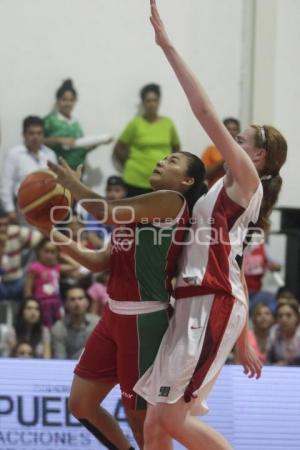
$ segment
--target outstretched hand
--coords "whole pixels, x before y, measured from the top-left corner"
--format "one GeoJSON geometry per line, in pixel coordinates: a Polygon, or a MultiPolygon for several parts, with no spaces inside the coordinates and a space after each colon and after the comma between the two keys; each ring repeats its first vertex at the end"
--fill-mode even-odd
{"type": "Polygon", "coordinates": [[[56,164],[55,164],[49,161],[48,162],[48,166],[57,176],[57,182],[61,184],[64,187],[68,189],[72,192],[72,189],[75,183],[76,185],[80,180],[81,175],[82,171],[82,165],[78,166],[77,170],[76,171],[72,170],[63,158],[59,158],[60,165],[56,164]]]}
{"type": "Polygon", "coordinates": [[[157,0],[150,0],[151,12],[150,20],[155,32],[155,36],[156,42],[159,46],[164,47],[165,47],[171,44],[171,43],[165,29],[165,27],[161,19],[157,8],[156,1],[157,0]]]}

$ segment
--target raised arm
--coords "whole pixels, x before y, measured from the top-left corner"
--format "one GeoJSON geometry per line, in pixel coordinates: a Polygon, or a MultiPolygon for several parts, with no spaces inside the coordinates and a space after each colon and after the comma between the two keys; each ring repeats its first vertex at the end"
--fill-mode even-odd
{"type": "Polygon", "coordinates": [[[180,195],[173,191],[159,191],[131,198],[114,201],[107,201],[98,194],[94,192],[80,182],[75,172],[71,170],[65,161],[61,159],[61,164],[58,165],[48,162],[50,169],[56,173],[58,182],[71,191],[73,196],[77,201],[81,201],[82,206],[97,219],[107,224],[115,224],[139,222],[144,219],[148,219],[150,221],[154,219],[175,219],[183,205],[183,199],[180,195]]]}
{"type": "Polygon", "coordinates": [[[213,106],[204,89],[198,81],[195,76],[178,53],[172,44],[167,34],[163,23],[158,12],[155,0],[150,0],[151,8],[151,15],[150,20],[155,31],[156,39],[157,44],[162,48],[180,83],[188,99],[193,112],[196,117],[202,126],[221,153],[228,166],[235,181],[238,185],[243,196],[247,201],[258,187],[259,179],[257,172],[251,160],[243,149],[237,143],[230,134],[218,116],[213,106]]]}

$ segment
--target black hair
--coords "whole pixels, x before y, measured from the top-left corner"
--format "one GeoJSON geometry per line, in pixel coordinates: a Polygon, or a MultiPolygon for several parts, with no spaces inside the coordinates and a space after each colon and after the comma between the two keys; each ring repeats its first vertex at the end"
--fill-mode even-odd
{"type": "Polygon", "coordinates": [[[189,209],[191,215],[193,210],[194,205],[198,199],[202,196],[207,193],[208,188],[205,182],[206,172],[204,164],[200,158],[194,154],[187,152],[180,152],[187,157],[188,161],[188,165],[187,176],[193,177],[195,181],[193,185],[183,194],[187,202],[189,209]]]}
{"type": "Polygon", "coordinates": [[[276,299],[278,299],[282,296],[283,292],[285,294],[287,294],[288,298],[296,298],[294,294],[289,288],[288,286],[284,285],[280,287],[279,287],[275,295],[276,299]]]}
{"type": "Polygon", "coordinates": [[[282,306],[289,306],[294,312],[297,316],[299,321],[300,316],[299,303],[296,299],[290,298],[288,299],[279,299],[279,300],[276,307],[275,316],[277,317],[279,310],[282,306]]]}
{"type": "Polygon", "coordinates": [[[228,124],[233,123],[236,125],[239,130],[240,130],[240,121],[237,119],[232,117],[228,117],[223,120],[223,123],[227,128],[228,124]]]}
{"type": "Polygon", "coordinates": [[[154,83],[152,84],[148,84],[143,87],[140,92],[140,97],[142,101],[144,101],[148,93],[153,93],[157,95],[159,99],[161,96],[161,89],[159,85],[154,83]]]}
{"type": "MultiPolygon", "coordinates": [[[[38,257],[40,252],[43,248],[43,247],[49,243],[51,243],[51,241],[48,237],[44,236],[46,237],[42,237],[42,238],[35,247],[35,252],[38,257]]],[[[58,254],[59,252],[59,251],[57,247],[55,247],[57,251],[58,254]]]]}
{"type": "Polygon", "coordinates": [[[65,92],[71,92],[74,96],[75,99],[77,99],[77,92],[74,87],[73,82],[71,79],[66,79],[59,88],[56,93],[56,99],[58,100],[64,96],[65,92]]]}
{"type": "Polygon", "coordinates": [[[42,128],[42,129],[44,128],[44,124],[43,119],[37,116],[27,116],[23,121],[23,135],[27,130],[27,129],[33,126],[38,126],[42,128]]]}
{"type": "Polygon", "coordinates": [[[65,289],[64,294],[64,298],[66,301],[68,293],[68,292],[74,289],[79,289],[83,291],[87,299],[89,300],[86,290],[82,284],[77,283],[75,284],[70,285],[65,289]]]}
{"type": "Polygon", "coordinates": [[[125,189],[126,189],[126,186],[122,178],[119,176],[111,175],[113,176],[108,177],[107,181],[106,182],[106,189],[111,186],[120,186],[125,189]]]}
{"type": "Polygon", "coordinates": [[[22,303],[18,312],[15,323],[15,328],[18,341],[27,342],[35,349],[37,345],[41,342],[42,338],[42,328],[43,330],[42,321],[42,313],[41,306],[38,300],[34,298],[26,298],[22,303]],[[40,316],[38,322],[34,324],[29,334],[28,329],[25,320],[23,316],[25,307],[30,300],[36,302],[39,308],[40,316]]]}
{"type": "Polygon", "coordinates": [[[9,217],[8,216],[9,214],[5,209],[0,199],[0,219],[3,218],[9,217]]]}

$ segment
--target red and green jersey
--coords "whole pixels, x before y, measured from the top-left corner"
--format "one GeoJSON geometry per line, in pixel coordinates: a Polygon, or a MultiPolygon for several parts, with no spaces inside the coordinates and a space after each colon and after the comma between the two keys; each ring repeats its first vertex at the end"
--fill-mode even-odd
{"type": "Polygon", "coordinates": [[[108,284],[108,293],[111,299],[119,301],[168,301],[170,297],[172,279],[176,273],[177,262],[182,249],[185,235],[189,221],[189,212],[185,200],[183,206],[176,219],[171,222],[157,223],[133,223],[116,227],[112,235],[112,249],[110,267],[110,278],[108,284]]]}

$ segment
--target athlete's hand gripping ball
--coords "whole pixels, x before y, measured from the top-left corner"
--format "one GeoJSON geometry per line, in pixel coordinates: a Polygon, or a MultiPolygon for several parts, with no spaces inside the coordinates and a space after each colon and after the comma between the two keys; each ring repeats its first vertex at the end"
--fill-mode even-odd
{"type": "Polygon", "coordinates": [[[60,164],[58,165],[48,161],[48,166],[57,176],[57,182],[72,192],[72,188],[74,187],[74,184],[77,184],[81,177],[82,169],[82,165],[78,166],[77,170],[76,171],[72,170],[63,158],[59,158],[59,160],[60,164]]]}

